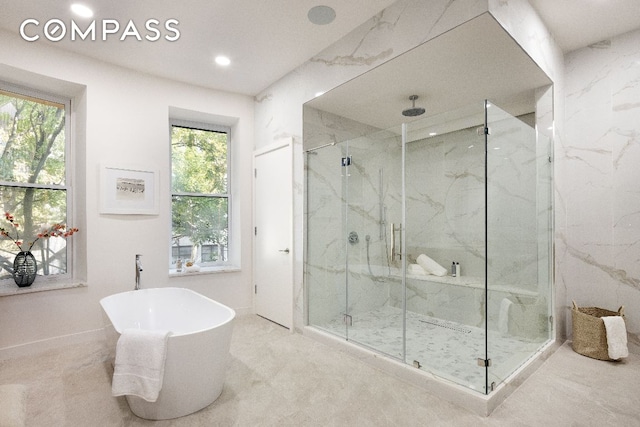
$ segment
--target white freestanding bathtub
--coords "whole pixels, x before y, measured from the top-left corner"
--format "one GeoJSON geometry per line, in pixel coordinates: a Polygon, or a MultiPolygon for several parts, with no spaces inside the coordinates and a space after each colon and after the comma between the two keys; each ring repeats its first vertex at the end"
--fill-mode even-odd
{"type": "Polygon", "coordinates": [[[118,335],[126,329],[133,328],[149,330],[170,330],[171,334],[168,340],[163,385],[156,402],[149,402],[137,396],[127,395],[127,401],[133,413],[142,418],[156,420],[176,418],[193,413],[207,406],[216,400],[222,392],[229,356],[229,351],[235,312],[234,310],[191,290],[182,288],[152,288],[120,293],[103,298],[100,303],[118,335]]]}

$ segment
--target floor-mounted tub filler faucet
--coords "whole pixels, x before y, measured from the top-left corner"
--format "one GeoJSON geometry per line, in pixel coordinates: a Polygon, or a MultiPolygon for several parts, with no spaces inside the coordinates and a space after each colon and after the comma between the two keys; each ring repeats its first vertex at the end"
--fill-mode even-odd
{"type": "Polygon", "coordinates": [[[140,258],[141,256],[140,254],[136,254],[135,259],[136,268],[135,271],[135,286],[134,290],[139,290],[140,288],[140,272],[142,272],[143,271],[140,258]]]}

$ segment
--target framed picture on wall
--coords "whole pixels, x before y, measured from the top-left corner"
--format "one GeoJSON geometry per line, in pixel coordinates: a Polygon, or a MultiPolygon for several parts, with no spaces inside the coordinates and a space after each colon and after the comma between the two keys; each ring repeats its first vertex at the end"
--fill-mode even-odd
{"type": "Polygon", "coordinates": [[[147,215],[159,215],[159,173],[158,169],[130,166],[115,166],[101,165],[100,176],[101,193],[100,198],[100,214],[147,215]]]}

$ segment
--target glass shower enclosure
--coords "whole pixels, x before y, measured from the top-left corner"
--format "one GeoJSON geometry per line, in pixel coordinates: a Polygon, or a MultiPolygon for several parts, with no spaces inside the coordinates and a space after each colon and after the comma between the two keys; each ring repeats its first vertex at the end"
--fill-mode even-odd
{"type": "Polygon", "coordinates": [[[535,113],[513,116],[487,100],[481,105],[474,105],[432,117],[420,118],[390,129],[361,132],[360,136],[320,146],[306,151],[306,229],[305,284],[308,324],[345,340],[487,395],[552,339],[551,262],[552,201],[551,182],[551,140],[535,131],[535,113]]]}

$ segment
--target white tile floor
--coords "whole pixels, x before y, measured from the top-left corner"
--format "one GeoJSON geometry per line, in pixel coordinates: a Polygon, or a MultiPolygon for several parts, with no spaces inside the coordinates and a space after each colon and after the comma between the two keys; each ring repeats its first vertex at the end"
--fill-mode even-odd
{"type": "Polygon", "coordinates": [[[577,355],[566,343],[555,353],[486,419],[379,371],[343,353],[302,335],[293,333],[256,316],[237,318],[231,350],[231,359],[224,390],[220,398],[210,406],[194,414],[179,419],[154,422],[140,419],[131,413],[124,398],[110,396],[111,366],[111,351],[101,342],[82,344],[44,352],[38,355],[0,361],[0,384],[21,383],[28,387],[27,425],[31,427],[50,426],[363,426],[640,426],[640,356],[633,354],[621,362],[604,362],[577,355]]]}

